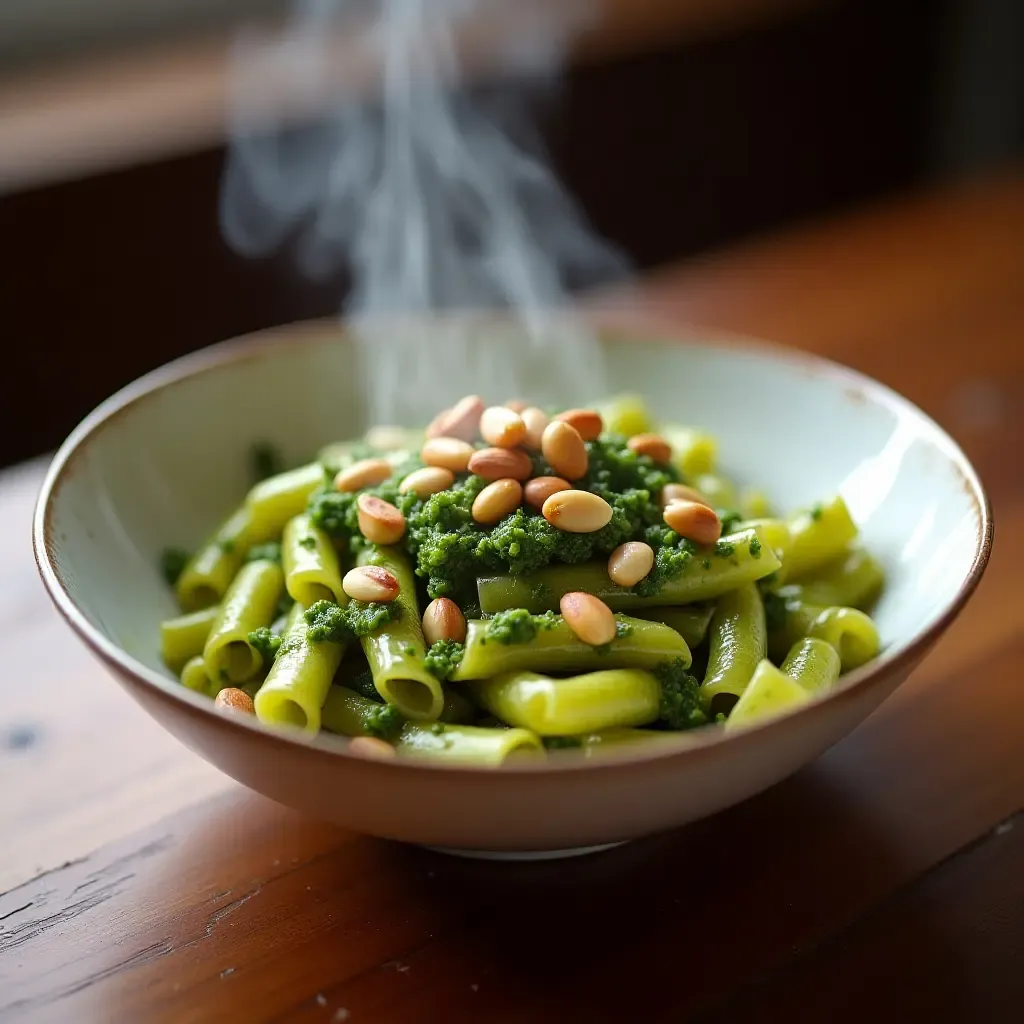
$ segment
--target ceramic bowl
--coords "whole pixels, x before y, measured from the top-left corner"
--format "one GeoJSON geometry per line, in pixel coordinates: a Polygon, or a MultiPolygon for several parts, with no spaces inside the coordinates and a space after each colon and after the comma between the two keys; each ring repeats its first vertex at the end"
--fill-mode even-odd
{"type": "Polygon", "coordinates": [[[337,325],[316,323],[280,329],[214,347],[161,368],[117,393],[87,418],[61,447],[44,482],[34,522],[34,547],[43,582],[68,623],[148,712],[191,749],[241,783],[285,804],[368,834],[483,854],[573,851],[628,840],[686,824],[763,791],[821,754],[870,714],[912,671],[963,607],[983,573],[993,537],[990,508],[977,475],[957,445],[932,421],[905,399],[864,376],[817,358],[746,340],[696,337],[649,338],[609,331],[603,339],[613,386],[645,394],[655,414],[702,425],[718,436],[723,468],[739,479],[763,485],[779,508],[805,505],[837,491],[845,497],[869,547],[885,564],[889,583],[875,613],[885,650],[876,661],[846,676],[831,694],[785,717],[745,731],[702,730],[623,758],[590,761],[570,751],[546,761],[486,770],[404,760],[380,763],[348,754],[345,739],[324,735],[313,740],[263,728],[252,718],[219,715],[209,700],[182,687],[160,664],[157,622],[177,611],[157,568],[160,550],[169,543],[197,543],[236,505],[248,487],[249,450],[255,441],[271,441],[296,463],[330,440],[359,435],[366,426],[351,346],[337,325]]]}

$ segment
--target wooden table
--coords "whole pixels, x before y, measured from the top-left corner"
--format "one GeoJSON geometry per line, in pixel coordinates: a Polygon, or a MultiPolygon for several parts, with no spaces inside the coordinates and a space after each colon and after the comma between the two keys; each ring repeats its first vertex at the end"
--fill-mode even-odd
{"type": "Polygon", "coordinates": [[[806,1020],[1016,1020],[1024,990],[1024,649],[1020,568],[1024,559],[1024,181],[1019,177],[875,210],[660,273],[617,301],[653,318],[693,321],[770,336],[850,363],[903,391],[952,431],[974,461],[993,495],[999,537],[987,577],[962,617],[916,675],[869,721],[813,765],[756,799],[692,827],[589,858],[548,864],[498,864],[459,860],[354,835],[283,809],[219,776],[166,736],[109,680],[59,622],[36,581],[27,542],[30,510],[43,465],[23,466],[0,477],[0,696],[0,1019],[42,1021],[507,1021],[806,1020]]]}

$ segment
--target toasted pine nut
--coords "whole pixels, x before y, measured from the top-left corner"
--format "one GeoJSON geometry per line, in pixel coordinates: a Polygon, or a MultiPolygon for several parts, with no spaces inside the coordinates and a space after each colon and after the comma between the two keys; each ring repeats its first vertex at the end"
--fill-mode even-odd
{"type": "Polygon", "coordinates": [[[340,471],[336,476],[334,482],[335,489],[340,492],[355,492],[381,483],[389,478],[392,472],[392,466],[387,460],[379,458],[370,458],[358,461],[340,471]]]}
{"type": "Polygon", "coordinates": [[[571,481],[583,477],[587,472],[589,461],[582,437],[574,427],[563,421],[556,420],[550,423],[543,432],[541,448],[544,458],[557,474],[571,481]]]}
{"type": "Polygon", "coordinates": [[[509,478],[503,478],[494,481],[482,489],[475,499],[472,506],[472,515],[474,520],[483,525],[493,525],[512,513],[522,502],[523,488],[519,481],[509,478]]]}
{"type": "Polygon", "coordinates": [[[477,437],[481,416],[485,407],[481,397],[474,395],[469,395],[459,400],[437,426],[439,432],[437,436],[452,437],[468,442],[472,441],[477,437]]]}
{"type": "Polygon", "coordinates": [[[387,603],[392,601],[399,595],[400,585],[398,579],[388,569],[375,565],[368,565],[354,568],[348,571],[342,580],[343,590],[351,599],[366,602],[378,602],[387,603]]]}
{"type": "Polygon", "coordinates": [[[376,759],[386,760],[396,758],[396,750],[392,745],[380,738],[368,736],[359,736],[351,739],[347,746],[347,752],[360,756],[376,759]]]}
{"type": "Polygon", "coordinates": [[[597,646],[608,643],[615,639],[617,632],[617,625],[613,612],[605,603],[595,596],[585,592],[572,592],[563,595],[560,601],[560,610],[566,623],[575,635],[585,643],[597,646]]]}
{"type": "Polygon", "coordinates": [[[519,399],[510,399],[503,404],[507,408],[518,414],[520,414],[527,408],[528,404],[525,400],[519,399]]]}
{"type": "Polygon", "coordinates": [[[658,463],[666,463],[670,461],[672,452],[671,445],[659,435],[646,433],[632,436],[627,442],[627,446],[638,455],[645,455],[658,463]]]}
{"type": "Polygon", "coordinates": [[[219,691],[214,702],[217,709],[223,711],[246,713],[250,714],[254,713],[254,706],[252,698],[243,689],[228,687],[219,691]]]}
{"type": "Polygon", "coordinates": [[[540,510],[549,496],[558,492],[572,489],[569,482],[559,477],[553,476],[543,476],[530,479],[524,486],[524,496],[526,503],[540,510]]]}
{"type": "Polygon", "coordinates": [[[603,528],[612,519],[612,508],[603,498],[589,491],[577,490],[565,490],[553,494],[546,499],[542,507],[542,514],[551,525],[563,531],[573,533],[591,533],[603,528]]]}
{"type": "Polygon", "coordinates": [[[442,597],[429,602],[421,619],[425,639],[429,645],[441,641],[455,641],[461,643],[466,640],[467,628],[465,617],[455,602],[448,598],[442,597]]]}
{"type": "Polygon", "coordinates": [[[664,521],[669,527],[681,536],[703,546],[711,545],[717,542],[721,536],[722,524],[714,510],[702,503],[687,501],[674,501],[665,507],[663,514],[664,521]]]}
{"type": "Polygon", "coordinates": [[[438,492],[450,488],[454,482],[454,475],[451,470],[440,466],[426,466],[411,473],[403,479],[399,487],[399,492],[403,494],[413,492],[421,499],[425,499],[438,492]]]}
{"type": "Polygon", "coordinates": [[[533,470],[532,460],[522,449],[509,449],[493,447],[475,450],[468,463],[469,471],[487,480],[497,480],[505,478],[521,481],[529,478],[533,470]]]}
{"type": "Polygon", "coordinates": [[[558,414],[555,419],[559,421],[567,422],[575,428],[584,441],[597,440],[603,429],[603,419],[598,411],[587,409],[571,409],[558,414]]]}
{"type": "Polygon", "coordinates": [[[514,448],[524,440],[527,428],[518,414],[502,406],[493,406],[484,410],[480,420],[480,434],[487,443],[493,446],[504,448],[514,448]]]}
{"type": "Polygon", "coordinates": [[[676,501],[689,501],[711,506],[708,500],[696,489],[682,484],[672,483],[664,486],[661,495],[661,504],[666,506],[676,501]]]}
{"type": "Polygon", "coordinates": [[[542,410],[536,407],[530,407],[523,410],[520,414],[526,428],[525,438],[523,443],[527,447],[534,450],[541,450],[543,433],[549,422],[549,418],[542,410]]]}
{"type": "Polygon", "coordinates": [[[451,413],[451,408],[441,410],[434,418],[433,418],[426,428],[425,435],[428,439],[443,436],[442,429],[446,423],[451,413]]]}
{"type": "Polygon", "coordinates": [[[644,542],[626,542],[615,549],[610,556],[608,562],[608,573],[613,582],[624,587],[632,587],[646,577],[653,567],[655,555],[653,549],[644,542]]]}
{"type": "Polygon", "coordinates": [[[456,473],[466,471],[470,458],[474,452],[472,445],[459,439],[448,437],[436,437],[426,441],[421,450],[421,457],[427,465],[441,467],[456,473]]]}
{"type": "Polygon", "coordinates": [[[376,496],[364,493],[357,498],[357,518],[360,531],[364,537],[374,543],[383,545],[394,544],[404,535],[406,526],[403,514],[393,505],[376,496]]]}

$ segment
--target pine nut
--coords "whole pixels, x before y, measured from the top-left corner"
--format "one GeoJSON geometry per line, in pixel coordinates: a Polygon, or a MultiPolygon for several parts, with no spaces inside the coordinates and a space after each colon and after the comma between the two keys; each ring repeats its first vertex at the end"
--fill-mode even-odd
{"type": "Polygon", "coordinates": [[[532,459],[521,449],[508,449],[493,447],[474,451],[468,462],[468,468],[470,472],[487,480],[497,480],[505,478],[521,481],[529,478],[533,470],[532,459]]]}
{"type": "Polygon", "coordinates": [[[447,469],[454,473],[465,472],[468,466],[469,461],[475,450],[470,443],[457,439],[448,437],[437,437],[426,441],[421,450],[421,457],[426,464],[447,469]]]}
{"type": "Polygon", "coordinates": [[[623,587],[633,587],[650,573],[654,563],[655,555],[653,549],[644,542],[626,542],[615,549],[610,556],[608,562],[608,574],[612,581],[623,587]]]}
{"type": "Polygon", "coordinates": [[[601,416],[597,411],[588,409],[571,409],[558,414],[554,419],[568,423],[576,429],[584,441],[592,441],[597,439],[603,430],[603,421],[601,416]]]}
{"type": "Polygon", "coordinates": [[[403,514],[393,505],[376,496],[364,493],[357,498],[357,518],[360,531],[364,537],[373,543],[383,545],[395,544],[404,535],[406,526],[403,514]]]}
{"type": "Polygon", "coordinates": [[[549,422],[548,416],[540,409],[536,407],[530,407],[523,410],[520,414],[526,428],[525,438],[523,443],[527,447],[534,450],[541,450],[543,433],[549,422]]]}
{"type": "Polygon", "coordinates": [[[370,565],[353,568],[345,574],[342,583],[344,592],[352,599],[364,602],[376,602],[387,603],[392,601],[398,596],[400,588],[398,579],[388,570],[380,566],[370,565]]]}
{"type": "Polygon", "coordinates": [[[563,421],[555,421],[550,423],[543,432],[541,448],[544,457],[555,473],[571,481],[583,477],[587,472],[589,461],[582,437],[574,427],[563,421]]]}
{"type": "Polygon", "coordinates": [[[543,476],[530,479],[524,486],[524,498],[526,503],[540,510],[549,496],[558,492],[572,489],[568,481],[556,476],[543,476]]]}
{"type": "Polygon", "coordinates": [[[638,455],[644,455],[649,457],[655,462],[664,464],[670,462],[672,451],[670,444],[659,435],[647,433],[635,435],[627,440],[627,446],[638,455]]]}
{"type": "Polygon", "coordinates": [[[661,504],[666,506],[676,501],[688,501],[706,505],[712,507],[707,499],[696,489],[682,484],[672,483],[664,486],[661,495],[661,504]]]}
{"type": "Polygon", "coordinates": [[[254,714],[254,706],[252,698],[243,689],[228,687],[219,691],[214,702],[216,708],[222,711],[246,713],[254,714]]]}
{"type": "Polygon", "coordinates": [[[480,434],[487,443],[493,446],[503,448],[514,448],[524,440],[526,432],[525,424],[519,415],[511,410],[501,406],[493,406],[484,410],[480,420],[480,434]]]}
{"type": "Polygon", "coordinates": [[[411,473],[403,479],[399,487],[399,493],[414,493],[421,499],[425,500],[434,494],[451,487],[454,482],[454,473],[449,469],[438,466],[426,466],[411,473]]]}
{"type": "Polygon", "coordinates": [[[441,641],[453,641],[462,643],[466,640],[467,628],[465,617],[455,602],[448,598],[442,597],[429,602],[421,619],[425,639],[429,645],[441,641]]]}
{"type": "Polygon", "coordinates": [[[471,395],[460,399],[437,425],[438,432],[437,436],[452,437],[468,442],[473,441],[477,436],[481,417],[485,407],[481,398],[475,395],[471,395]]]}
{"type": "Polygon", "coordinates": [[[494,525],[518,508],[522,501],[523,487],[516,479],[504,478],[493,481],[482,489],[475,499],[472,506],[472,515],[474,520],[482,525],[494,525]]]}
{"type": "Polygon", "coordinates": [[[525,400],[519,399],[510,399],[503,404],[507,408],[518,414],[520,414],[527,408],[528,404],[525,400]]]}
{"type": "Polygon", "coordinates": [[[612,507],[599,496],[590,492],[581,490],[565,490],[553,494],[546,499],[542,507],[542,515],[552,526],[565,532],[576,533],[591,533],[603,528],[612,519],[612,507]]]}
{"type": "Polygon", "coordinates": [[[560,610],[564,620],[575,635],[585,643],[597,646],[608,643],[615,639],[617,632],[617,624],[611,609],[602,601],[593,595],[583,592],[572,592],[564,595],[560,601],[560,610]]]}
{"type": "Polygon", "coordinates": [[[681,536],[703,546],[711,545],[717,542],[721,535],[722,524],[714,510],[702,503],[687,501],[675,501],[666,506],[663,513],[664,522],[681,536]]]}
{"type": "Polygon", "coordinates": [[[385,760],[397,757],[395,748],[384,740],[376,737],[366,736],[359,736],[351,739],[347,746],[348,753],[374,759],[385,760]]]}
{"type": "Polygon", "coordinates": [[[336,476],[334,482],[335,489],[340,492],[352,493],[381,483],[389,478],[392,472],[391,464],[387,460],[378,458],[370,458],[356,462],[340,471],[336,476]]]}
{"type": "Polygon", "coordinates": [[[435,416],[428,425],[425,431],[425,436],[429,439],[443,436],[442,429],[451,414],[451,408],[444,409],[435,416]]]}

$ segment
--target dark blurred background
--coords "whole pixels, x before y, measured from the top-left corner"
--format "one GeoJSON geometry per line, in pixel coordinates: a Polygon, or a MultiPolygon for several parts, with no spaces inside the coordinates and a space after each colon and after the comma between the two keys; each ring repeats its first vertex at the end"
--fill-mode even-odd
{"type": "MultiPolygon", "coordinates": [[[[639,268],[685,259],[759,234],[953,178],[984,174],[1019,158],[1024,140],[1024,4],[1017,0],[838,0],[743,3],[703,0],[670,0],[618,4],[606,31],[596,30],[589,51],[572,60],[559,96],[536,111],[558,170],[599,231],[624,248],[639,268]]],[[[203,116],[202,88],[223,49],[224,26],[280,6],[272,0],[92,0],[5,0],[0,7],[0,230],[4,240],[0,295],[9,393],[0,407],[0,466],[54,448],[85,413],[113,390],[168,359],[238,333],[338,310],[345,281],[305,282],[286,254],[250,261],[231,252],[220,236],[216,206],[224,152],[214,124],[203,116]],[[68,156],[73,144],[86,154],[77,163],[68,156]]]]}

